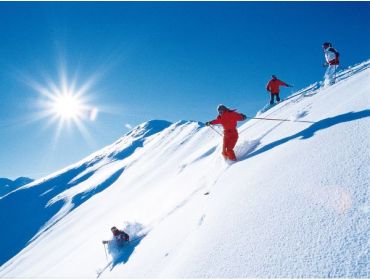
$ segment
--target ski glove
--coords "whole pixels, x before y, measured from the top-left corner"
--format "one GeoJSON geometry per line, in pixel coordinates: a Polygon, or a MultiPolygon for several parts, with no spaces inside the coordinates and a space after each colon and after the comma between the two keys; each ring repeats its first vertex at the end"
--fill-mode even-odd
{"type": "Polygon", "coordinates": [[[110,242],[108,241],[102,241],[103,244],[108,244],[110,242]]]}
{"type": "Polygon", "coordinates": [[[212,123],[208,121],[204,124],[207,126],[210,126],[211,124],[212,123]]]}
{"type": "Polygon", "coordinates": [[[246,120],[247,118],[247,116],[243,114],[241,114],[243,118],[243,120],[246,120]]]}

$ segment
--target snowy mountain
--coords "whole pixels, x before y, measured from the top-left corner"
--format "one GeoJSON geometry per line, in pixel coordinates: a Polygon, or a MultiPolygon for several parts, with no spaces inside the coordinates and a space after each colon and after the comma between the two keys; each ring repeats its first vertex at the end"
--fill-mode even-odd
{"type": "Polygon", "coordinates": [[[0,252],[0,277],[36,278],[94,278],[168,278],[295,277],[369,277],[370,267],[370,174],[370,140],[370,60],[340,72],[336,85],[322,89],[315,84],[299,91],[269,110],[259,113],[258,117],[285,119],[292,121],[278,121],[248,120],[239,127],[240,135],[236,150],[239,161],[231,165],[225,162],[220,155],[222,138],[209,128],[198,122],[182,121],[175,123],[155,120],[142,124],[116,142],[73,165],[18,189],[0,198],[0,225],[6,225],[2,231],[0,252]],[[133,241],[120,250],[108,246],[108,256],[101,241],[111,238],[110,228],[114,225],[126,230],[133,241]]]}
{"type": "Polygon", "coordinates": [[[20,177],[13,181],[7,178],[0,178],[0,197],[14,190],[19,187],[27,184],[33,181],[34,180],[26,177],[20,177]]]}

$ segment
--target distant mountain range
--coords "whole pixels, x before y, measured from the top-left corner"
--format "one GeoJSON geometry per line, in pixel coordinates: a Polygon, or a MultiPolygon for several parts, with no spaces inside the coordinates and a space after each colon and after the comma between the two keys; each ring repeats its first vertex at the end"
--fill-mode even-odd
{"type": "Polygon", "coordinates": [[[33,179],[25,177],[20,177],[13,181],[7,178],[0,178],[0,196],[6,195],[8,193],[16,189],[17,188],[27,184],[33,181],[33,179]]]}

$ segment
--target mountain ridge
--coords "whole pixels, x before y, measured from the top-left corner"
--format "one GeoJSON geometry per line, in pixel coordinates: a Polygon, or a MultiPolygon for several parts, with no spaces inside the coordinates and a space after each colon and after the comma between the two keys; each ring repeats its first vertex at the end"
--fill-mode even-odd
{"type": "Polygon", "coordinates": [[[15,189],[24,185],[26,185],[35,180],[27,177],[19,177],[14,180],[13,180],[6,178],[0,178],[0,197],[7,194],[15,189]]]}

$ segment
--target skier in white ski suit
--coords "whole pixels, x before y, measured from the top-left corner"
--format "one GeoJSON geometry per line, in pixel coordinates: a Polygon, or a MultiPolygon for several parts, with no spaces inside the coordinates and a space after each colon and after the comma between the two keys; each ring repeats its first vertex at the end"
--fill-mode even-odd
{"type": "Polygon", "coordinates": [[[327,65],[327,68],[324,77],[324,85],[326,86],[331,85],[335,83],[335,73],[339,65],[339,53],[332,47],[331,43],[327,42],[323,43],[323,47],[326,63],[322,66],[326,67],[327,65]]]}

